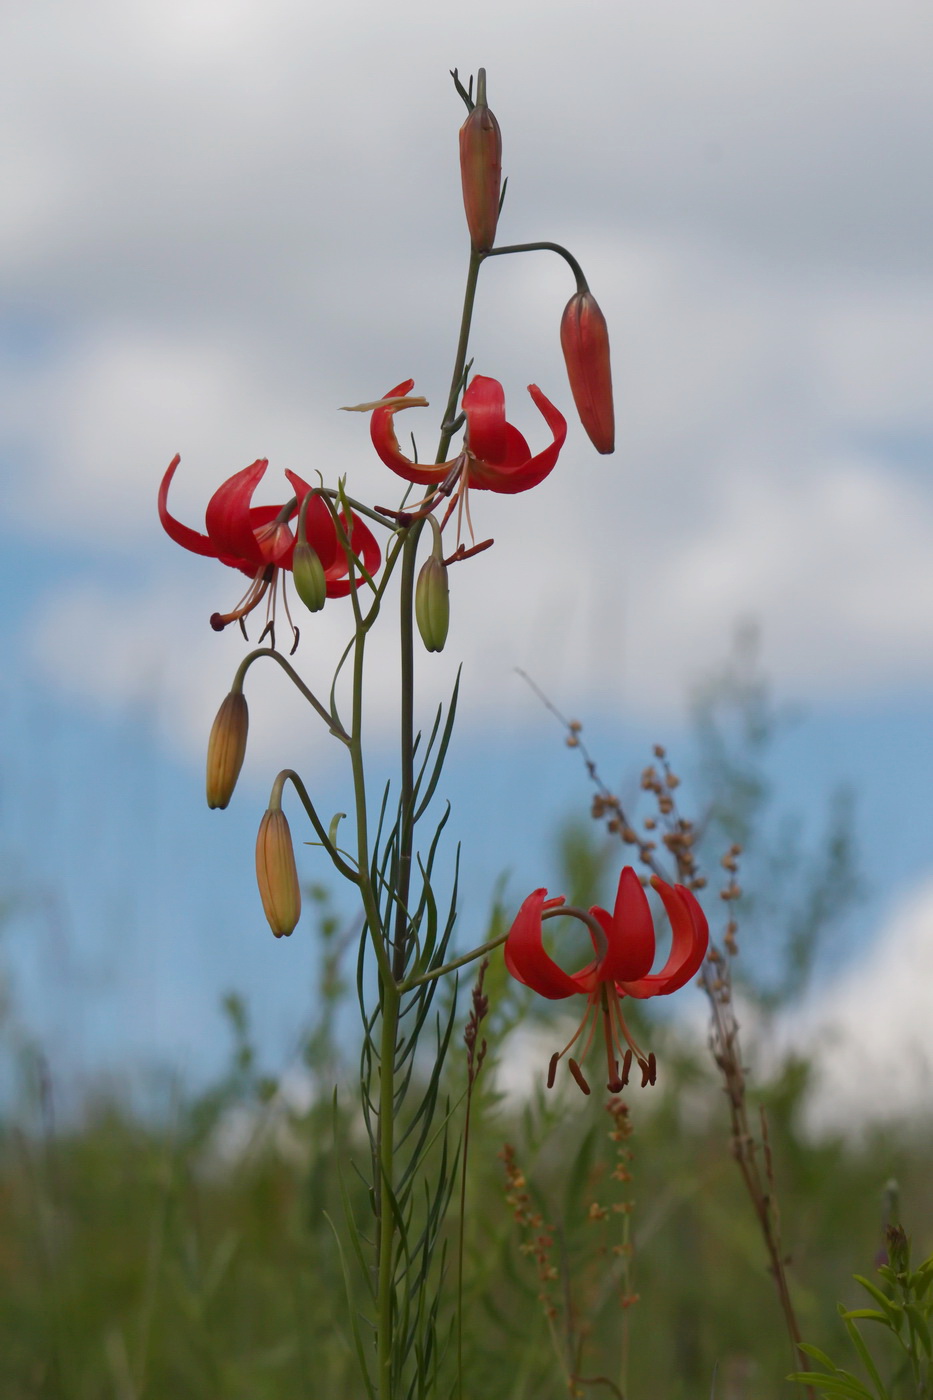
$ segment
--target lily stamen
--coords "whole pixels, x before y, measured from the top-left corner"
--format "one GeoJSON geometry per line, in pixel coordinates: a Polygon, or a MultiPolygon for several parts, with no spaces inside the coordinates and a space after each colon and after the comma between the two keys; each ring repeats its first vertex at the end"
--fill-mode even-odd
{"type": "Polygon", "coordinates": [[[254,610],[264,598],[274,577],[276,571],[273,565],[267,565],[253,580],[249,588],[232,611],[226,614],[214,613],[210,619],[210,625],[216,631],[221,631],[232,622],[240,622],[254,610]]]}

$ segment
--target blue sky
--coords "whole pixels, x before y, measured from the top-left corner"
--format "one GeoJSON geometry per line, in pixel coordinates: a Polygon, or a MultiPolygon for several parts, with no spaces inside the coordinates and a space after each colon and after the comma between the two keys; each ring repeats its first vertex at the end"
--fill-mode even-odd
{"type": "MultiPolygon", "coordinates": [[[[465,660],[463,719],[450,781],[470,853],[469,904],[482,908],[498,871],[511,866],[519,898],[569,805],[586,808],[585,781],[514,669],[521,665],[598,736],[611,777],[637,773],[649,742],[682,738],[688,689],[726,656],[736,623],[756,619],[774,689],[809,715],[780,746],[777,776],[791,803],[812,812],[837,780],[855,787],[869,893],[849,929],[859,957],[911,915],[914,930],[933,921],[926,793],[932,776],[933,586],[930,567],[933,329],[928,8],[909,0],[879,6],[833,0],[595,5],[539,5],[532,24],[517,0],[450,13],[408,0],[388,13],[366,0],[323,14],[290,4],[86,0],[66,10],[45,0],[7,20],[2,55],[8,217],[0,241],[0,431],[5,743],[0,759],[7,868],[26,899],[5,929],[4,950],[24,1014],[79,1064],[157,1056],[204,1063],[219,1047],[213,1007],[228,985],[250,993],[272,1058],[301,1010],[310,946],[264,941],[249,873],[253,832],[273,773],[304,755],[322,792],[341,793],[327,753],[271,678],[257,678],[245,788],[228,814],[201,811],[204,737],[241,652],[237,637],[211,633],[206,617],[235,599],[236,579],[172,547],[155,520],[154,493],[168,459],[182,452],[174,509],[194,526],[218,482],[259,455],[271,458],[269,499],[279,498],[282,468],[348,475],[354,493],[379,499],[388,489],[360,418],[336,412],[413,375],[433,407],[408,413],[421,439],[434,433],[454,340],[466,256],[455,145],[461,115],[446,70],[486,65],[510,180],[501,236],[565,241],[582,261],[612,330],[619,431],[615,457],[597,459],[574,420],[557,470],[529,496],[478,500],[476,524],[497,546],[456,574],[449,650],[423,669],[425,712],[465,660]]],[[[556,331],[569,286],[563,268],[538,255],[487,267],[476,310],[475,367],[504,381],[511,418],[537,447],[541,424],[524,390],[533,381],[572,415],[556,331]]],[[[345,635],[346,613],[331,605],[305,632],[301,663],[319,686],[345,635]]],[[[917,1007],[894,1018],[921,1039],[927,1011],[896,948],[887,960],[917,1007]]],[[[377,749],[389,741],[391,708],[375,694],[370,724],[377,749]]],[[[376,642],[373,690],[391,693],[391,647],[376,642]]]]}

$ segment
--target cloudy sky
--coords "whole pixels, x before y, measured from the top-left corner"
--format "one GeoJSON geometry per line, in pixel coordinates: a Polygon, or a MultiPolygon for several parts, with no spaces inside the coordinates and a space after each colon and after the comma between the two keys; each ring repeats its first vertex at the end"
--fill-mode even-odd
{"type": "MultiPolygon", "coordinates": [[[[369,448],[365,419],[337,411],[412,376],[432,407],[406,414],[422,444],[435,434],[453,354],[466,256],[455,139],[463,113],[447,72],[486,66],[510,181],[499,241],[559,240],[576,252],[611,326],[617,398],[617,453],[598,458],[574,419],[556,332],[572,283],[563,264],[546,254],[492,261],[482,275],[472,349],[478,370],[503,380],[511,418],[537,450],[547,433],[524,389],[534,381],[572,418],[566,447],[551,478],[527,496],[475,498],[474,523],[496,546],[455,573],[449,652],[422,672],[426,708],[465,659],[458,793],[483,890],[503,865],[536,884],[536,851],[586,789],[514,668],[523,667],[603,736],[610,775],[638,771],[647,740],[681,735],[688,687],[722,660],[737,622],[758,622],[765,666],[780,696],[803,702],[812,718],[783,777],[803,804],[841,778],[856,786],[871,895],[859,955],[878,957],[888,929],[930,924],[929,781],[933,781],[933,483],[933,183],[930,176],[932,19],[927,0],[722,0],[560,4],[478,0],[466,9],[402,0],[390,10],[362,0],[328,8],[282,0],[41,0],[6,10],[0,47],[4,213],[0,229],[0,410],[5,746],[0,754],[6,862],[20,902],[5,947],[24,1008],[76,1037],[90,1062],[116,1045],[200,1054],[219,989],[247,980],[270,1020],[290,969],[271,967],[244,872],[269,777],[304,754],[336,807],[343,775],[272,677],[258,682],[242,813],[199,813],[204,736],[242,650],[236,635],[214,636],[206,618],[238,597],[234,575],[174,548],[159,530],[153,499],[164,465],[180,451],[174,510],[195,527],[216,484],[260,455],[270,457],[269,500],[283,499],[282,469],[347,476],[354,495],[384,501],[396,487],[369,448]]],[[[339,603],[304,629],[302,668],[320,686],[346,631],[339,603]]],[[[381,745],[391,726],[389,642],[375,644],[373,738],[381,745]]]]}

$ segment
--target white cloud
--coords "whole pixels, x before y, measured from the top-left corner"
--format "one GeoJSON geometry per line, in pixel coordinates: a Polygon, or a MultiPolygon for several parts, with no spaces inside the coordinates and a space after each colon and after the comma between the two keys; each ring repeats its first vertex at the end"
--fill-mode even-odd
{"type": "Polygon", "coordinates": [[[863,1122],[897,1119],[928,1111],[933,1095],[933,1024],[930,1013],[930,988],[933,983],[933,877],[898,901],[873,944],[828,986],[822,988],[785,1029],[786,1038],[814,1055],[819,1072],[808,1110],[808,1122],[814,1131],[857,1129],[863,1122]]]}
{"type": "MultiPolygon", "coordinates": [[[[524,11],[481,1],[471,19],[471,43],[489,71],[512,179],[502,223],[507,237],[566,236],[583,259],[613,331],[619,424],[617,456],[596,460],[575,421],[556,473],[528,497],[475,499],[477,532],[497,537],[495,550],[454,571],[451,653],[465,655],[465,708],[478,719],[528,708],[512,668],[523,665],[566,705],[655,713],[678,704],[686,684],[722,652],[736,619],[754,615],[763,625],[767,662],[782,686],[844,697],[931,683],[933,490],[883,459],[883,442],[906,432],[932,441],[933,273],[919,170],[929,138],[924,7],[902,0],[881,13],[868,3],[690,5],[678,0],[616,11],[584,3],[572,35],[560,5],[540,7],[531,44],[524,11]]],[[[411,372],[433,409],[405,415],[426,453],[441,404],[459,308],[463,245],[455,154],[456,109],[443,66],[459,56],[460,30],[419,0],[390,22],[368,2],[321,14],[282,4],[116,5],[99,0],[47,31],[38,8],[25,13],[1,63],[21,156],[8,171],[15,216],[0,250],[18,315],[40,314],[50,326],[50,354],[12,365],[0,395],[0,443],[31,470],[9,473],[6,504],[17,530],[34,520],[34,476],[42,476],[44,527],[53,540],[76,536],[105,560],[143,564],[116,594],[95,580],[32,598],[36,656],[61,686],[118,705],[145,671],[165,676],[166,702],[207,723],[234,644],[175,624],[184,609],[209,612],[237,581],[206,561],[176,562],[153,517],[157,479],[175,450],[184,457],[173,491],[176,514],[196,527],[218,482],[260,454],[272,460],[259,499],[281,499],[281,469],[348,475],[357,495],[391,500],[396,485],[373,459],[363,419],[337,413],[337,404],[372,397],[411,372]],[[93,664],[73,641],[96,618],[93,664]],[[165,580],[173,566],[199,594],[165,580]]],[[[484,268],[474,342],[478,367],[504,378],[511,416],[537,447],[545,433],[522,388],[532,379],[569,409],[555,327],[569,287],[565,268],[542,254],[484,268]]],[[[308,624],[302,651],[317,671],[344,626],[339,608],[308,624]]],[[[388,673],[390,646],[374,638],[379,673],[388,673]]],[[[447,653],[429,674],[450,679],[447,653]]]]}

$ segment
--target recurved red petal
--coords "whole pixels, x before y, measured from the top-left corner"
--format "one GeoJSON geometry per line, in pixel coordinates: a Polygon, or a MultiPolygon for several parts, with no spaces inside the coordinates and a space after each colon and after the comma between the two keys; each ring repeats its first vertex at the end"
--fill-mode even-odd
{"type": "MultiPolygon", "coordinates": [[[[412,482],[429,485],[441,481],[447,474],[450,464],[443,463],[432,466],[416,464],[400,451],[394,427],[394,415],[401,409],[389,405],[374,408],[370,424],[371,437],[375,450],[385,464],[402,477],[412,482]]],[[[414,380],[409,379],[396,386],[385,395],[386,399],[407,396],[414,385],[414,380]]]]}
{"type": "Polygon", "coordinates": [[[691,891],[680,885],[671,886],[653,876],[651,882],[661,898],[671,923],[673,938],[669,957],[660,972],[637,980],[620,982],[621,989],[628,995],[638,998],[670,994],[686,984],[698,971],[706,954],[709,940],[708,924],[702,909],[691,891]]]}
{"type": "Polygon", "coordinates": [[[537,993],[549,999],[562,999],[581,992],[575,980],[556,964],[544,950],[542,939],[542,913],[545,907],[555,907],[564,902],[562,897],[547,901],[547,889],[541,888],[529,895],[521,906],[507,938],[504,950],[506,966],[511,975],[537,993]]]}
{"type": "MultiPolygon", "coordinates": [[[[470,485],[504,494],[515,494],[531,488],[541,482],[553,469],[566,437],[567,426],[565,418],[535,385],[529,385],[528,390],[534,402],[544,417],[553,435],[553,442],[541,452],[522,461],[514,462],[510,451],[508,464],[498,465],[484,462],[470,463],[470,485]]],[[[521,437],[511,425],[507,425],[508,433],[521,437]]]]}
{"type": "MultiPolygon", "coordinates": [[[[329,509],[319,495],[315,495],[308,505],[305,517],[306,539],[317,554],[325,571],[334,563],[339,551],[334,524],[329,509]]],[[[311,488],[296,473],[286,470],[285,474],[294,489],[299,508],[304,497],[311,488]]],[[[283,560],[282,566],[289,569],[292,567],[294,548],[283,560]]]]}
{"type": "Polygon", "coordinates": [[[190,551],[203,555],[216,558],[220,557],[218,550],[208,537],[182,524],[169,513],[167,505],[168,490],[180,461],[180,455],[176,454],[169,465],[161,483],[158,496],[158,509],[159,517],[164,529],[174,541],[190,551]]]}
{"type": "Polygon", "coordinates": [[[600,968],[600,979],[621,982],[642,978],[650,969],[655,955],[655,933],[649,903],[636,872],[628,865],[621,872],[617,889],[617,895],[611,919],[605,911],[594,909],[589,911],[597,917],[607,933],[608,949],[600,968]]]}
{"type": "Polygon", "coordinates": [[[251,499],[256,486],[264,474],[268,465],[268,459],[258,459],[253,464],[237,473],[222,484],[211,498],[207,506],[206,521],[208,536],[219,554],[235,558],[259,568],[268,562],[253,532],[265,523],[251,515],[251,499]]]}
{"type": "Polygon", "coordinates": [[[477,459],[494,464],[502,463],[506,457],[508,447],[504,389],[500,382],[488,376],[474,375],[462,398],[462,405],[467,421],[467,447],[477,459]]]}

